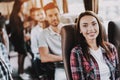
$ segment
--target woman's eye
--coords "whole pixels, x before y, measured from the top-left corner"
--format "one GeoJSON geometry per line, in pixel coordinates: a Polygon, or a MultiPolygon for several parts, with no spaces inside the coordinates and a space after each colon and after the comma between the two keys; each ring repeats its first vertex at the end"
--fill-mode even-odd
{"type": "Polygon", "coordinates": [[[87,25],[83,25],[83,27],[87,27],[87,25]]]}
{"type": "Polygon", "coordinates": [[[97,24],[95,23],[91,24],[94,26],[97,24]]]}

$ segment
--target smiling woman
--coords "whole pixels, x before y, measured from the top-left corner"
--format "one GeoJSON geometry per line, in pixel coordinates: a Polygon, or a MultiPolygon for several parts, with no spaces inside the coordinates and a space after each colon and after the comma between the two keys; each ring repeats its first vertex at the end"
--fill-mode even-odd
{"type": "Polygon", "coordinates": [[[82,13],[81,13],[78,18],[76,28],[77,43],[78,42],[76,46],[72,49],[70,59],[70,64],[72,75],[73,80],[117,80],[116,75],[115,73],[119,63],[118,60],[118,54],[115,47],[111,44],[103,40],[102,31],[102,26],[100,20],[94,12],[90,11],[86,11],[82,13]],[[114,60],[113,58],[114,56],[114,60]],[[110,67],[111,66],[113,67],[110,67]]]}

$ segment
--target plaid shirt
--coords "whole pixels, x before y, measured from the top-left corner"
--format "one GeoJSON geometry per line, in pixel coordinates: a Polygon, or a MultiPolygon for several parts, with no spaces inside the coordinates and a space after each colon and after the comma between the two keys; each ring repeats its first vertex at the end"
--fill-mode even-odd
{"type": "Polygon", "coordinates": [[[6,47],[1,43],[0,44],[0,80],[13,80],[12,77],[11,73],[12,71],[9,60],[8,61],[8,56],[6,47]]]}
{"type": "MultiPolygon", "coordinates": [[[[92,55],[90,55],[90,62],[89,60],[88,62],[83,54],[82,49],[79,44],[78,46],[74,47],[71,52],[70,61],[72,76],[73,80],[100,80],[100,76],[99,67],[96,61],[92,55]]],[[[116,65],[120,62],[118,62],[118,57],[116,49],[112,44],[107,44],[108,48],[112,51],[111,56],[105,55],[106,52],[105,51],[102,47],[101,50],[102,48],[103,57],[110,70],[111,76],[110,75],[110,80],[118,80],[116,79],[115,78],[115,71],[117,67],[116,65]]],[[[90,54],[90,52],[88,53],[90,54]]]]}

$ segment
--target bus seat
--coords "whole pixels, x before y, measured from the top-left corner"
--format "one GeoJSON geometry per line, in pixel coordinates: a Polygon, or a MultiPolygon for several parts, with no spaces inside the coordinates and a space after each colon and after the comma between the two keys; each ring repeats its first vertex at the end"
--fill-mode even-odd
{"type": "Polygon", "coordinates": [[[78,17],[78,15],[68,14],[62,14],[60,17],[60,21],[65,24],[70,24],[75,22],[76,17],[78,17]]]}
{"type": "Polygon", "coordinates": [[[71,50],[74,46],[75,42],[75,29],[74,31],[75,25],[73,24],[69,25],[64,25],[66,26],[62,27],[61,31],[62,43],[62,53],[64,65],[65,70],[67,78],[67,80],[72,80],[72,78],[70,66],[70,56],[71,50]]]}
{"type": "Polygon", "coordinates": [[[61,16],[60,19],[62,23],[67,24],[74,23],[74,22],[71,17],[69,17],[61,16]]]}
{"type": "Polygon", "coordinates": [[[108,24],[108,38],[109,42],[110,42],[115,45],[116,49],[117,48],[119,60],[120,62],[120,21],[119,20],[117,21],[110,21],[108,24]]]}

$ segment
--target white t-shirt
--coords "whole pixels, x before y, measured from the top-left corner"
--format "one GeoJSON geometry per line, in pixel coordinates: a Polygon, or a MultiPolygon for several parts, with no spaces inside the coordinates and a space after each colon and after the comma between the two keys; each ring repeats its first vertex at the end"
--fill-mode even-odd
{"type": "Polygon", "coordinates": [[[93,57],[94,57],[98,64],[100,73],[100,80],[110,80],[110,71],[108,65],[106,64],[104,58],[103,60],[103,56],[102,51],[100,46],[97,50],[90,49],[90,52],[93,57]]]}
{"type": "MultiPolygon", "coordinates": [[[[52,53],[56,55],[62,55],[61,40],[61,35],[60,34],[53,31],[50,25],[48,28],[44,29],[40,35],[39,43],[39,47],[48,47],[51,54],[52,53]]],[[[55,68],[55,80],[66,80],[66,77],[64,68],[55,68]]],[[[63,24],[59,24],[57,27],[61,30],[61,29],[63,26],[63,24]]]]}
{"type": "Polygon", "coordinates": [[[43,30],[43,28],[38,25],[36,25],[33,29],[32,27],[31,34],[31,49],[35,57],[34,56],[34,58],[38,57],[36,58],[40,58],[39,52],[38,47],[39,49],[39,43],[38,45],[39,41],[40,38],[39,37],[40,34],[43,30]]]}
{"type": "MultiPolygon", "coordinates": [[[[62,55],[61,44],[61,35],[57,33],[52,30],[51,26],[47,27],[49,28],[44,29],[40,35],[39,43],[39,47],[48,47],[51,54],[52,53],[58,55],[62,55]]],[[[63,25],[64,24],[60,24],[59,23],[58,28],[61,28],[63,25]],[[61,27],[59,27],[59,26],[60,26],[61,27]]]]}

